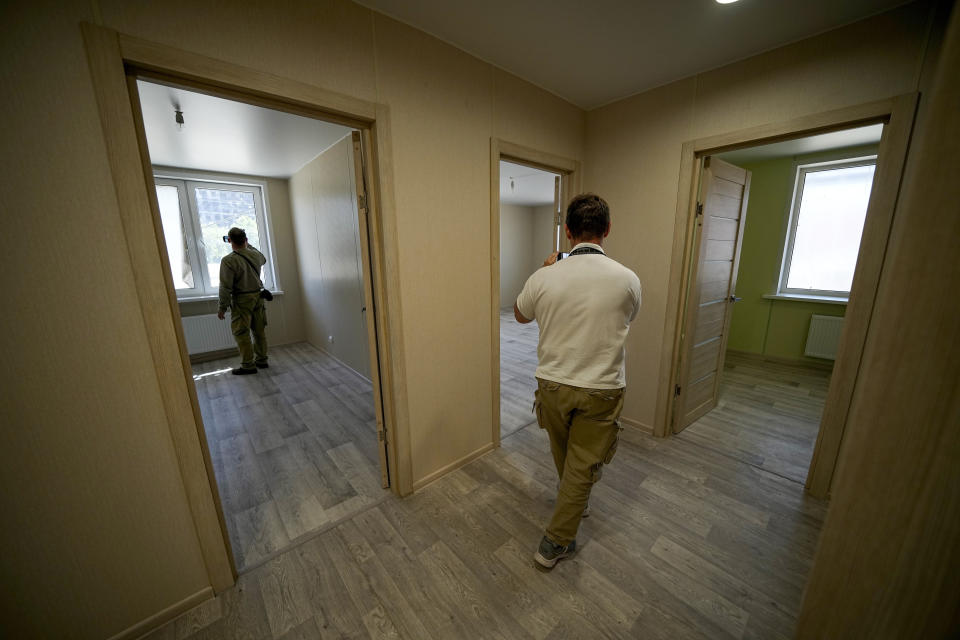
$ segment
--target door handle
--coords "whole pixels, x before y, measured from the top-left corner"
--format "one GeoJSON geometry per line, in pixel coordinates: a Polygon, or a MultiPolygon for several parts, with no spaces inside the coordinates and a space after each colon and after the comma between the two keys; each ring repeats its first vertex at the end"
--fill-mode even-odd
{"type": "Polygon", "coordinates": [[[729,296],[729,301],[734,303],[742,300],[742,298],[734,295],[730,295],[732,296],[729,296]]]}

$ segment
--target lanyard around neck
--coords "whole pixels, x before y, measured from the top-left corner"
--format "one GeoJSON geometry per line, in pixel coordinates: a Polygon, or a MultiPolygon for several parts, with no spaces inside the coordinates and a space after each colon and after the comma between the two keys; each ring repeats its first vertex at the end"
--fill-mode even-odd
{"type": "Polygon", "coordinates": [[[579,255],[586,254],[596,254],[605,255],[603,251],[592,247],[585,246],[576,249],[570,252],[569,256],[579,255]]]}

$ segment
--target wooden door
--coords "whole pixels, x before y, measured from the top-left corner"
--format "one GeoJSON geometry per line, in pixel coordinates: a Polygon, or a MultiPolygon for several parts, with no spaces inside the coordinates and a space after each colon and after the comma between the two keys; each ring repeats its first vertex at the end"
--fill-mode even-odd
{"type": "Polygon", "coordinates": [[[750,172],[712,157],[707,157],[701,176],[701,199],[697,206],[696,234],[693,245],[692,267],[685,306],[684,333],[682,337],[680,376],[675,386],[673,429],[677,433],[715,407],[735,296],[735,289],[751,176],[750,172]]]}
{"type": "Polygon", "coordinates": [[[374,303],[372,273],[370,257],[370,235],[368,227],[369,211],[366,187],[364,158],[360,132],[354,131],[352,135],[354,171],[356,186],[364,297],[364,306],[361,312],[367,332],[371,364],[370,366],[373,397],[375,408],[379,460],[381,473],[381,484],[383,488],[389,487],[389,479],[386,447],[387,446],[380,372],[379,353],[375,326],[377,322],[368,320],[368,315],[375,310],[374,303]]]}

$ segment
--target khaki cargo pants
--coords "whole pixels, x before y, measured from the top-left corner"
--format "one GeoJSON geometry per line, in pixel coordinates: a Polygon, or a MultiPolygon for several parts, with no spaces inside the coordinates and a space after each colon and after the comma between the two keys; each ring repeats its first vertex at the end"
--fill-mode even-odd
{"type": "Polygon", "coordinates": [[[258,292],[233,295],[231,302],[231,329],[240,352],[242,368],[254,368],[256,364],[266,364],[268,359],[267,352],[268,345],[265,330],[267,323],[264,302],[258,292]],[[253,344],[251,344],[251,332],[253,336],[253,344]]]}
{"type": "Polygon", "coordinates": [[[554,514],[546,530],[546,536],[556,544],[565,546],[575,539],[583,511],[588,502],[592,486],[601,478],[603,465],[611,461],[616,451],[621,429],[619,419],[623,405],[624,389],[592,389],[575,387],[546,380],[539,379],[534,406],[538,424],[548,432],[553,457],[560,481],[554,514]]]}

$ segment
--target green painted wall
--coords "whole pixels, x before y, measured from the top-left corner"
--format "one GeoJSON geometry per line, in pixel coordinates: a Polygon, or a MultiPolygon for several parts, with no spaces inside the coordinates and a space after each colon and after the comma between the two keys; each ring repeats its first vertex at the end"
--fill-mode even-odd
{"type": "Polygon", "coordinates": [[[786,236],[796,165],[801,164],[875,154],[878,146],[872,145],[835,151],[739,164],[752,172],[750,192],[736,288],[736,294],[743,299],[735,305],[728,343],[728,349],[796,360],[823,361],[803,356],[803,352],[811,314],[843,316],[847,305],[764,299],[762,295],[776,292],[784,240],[786,236]]]}

